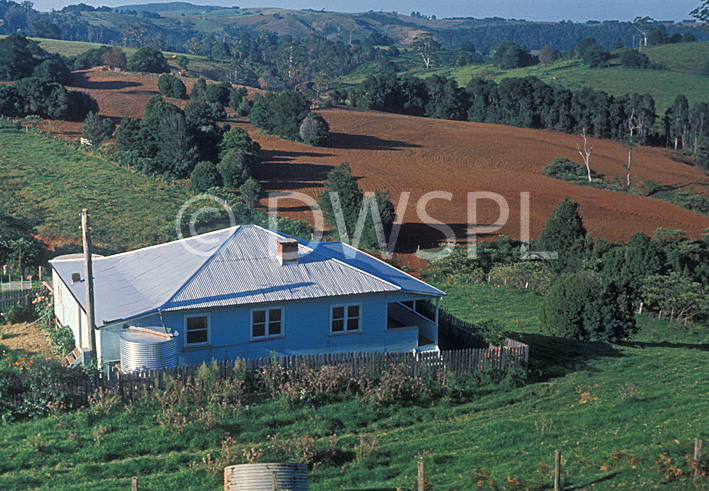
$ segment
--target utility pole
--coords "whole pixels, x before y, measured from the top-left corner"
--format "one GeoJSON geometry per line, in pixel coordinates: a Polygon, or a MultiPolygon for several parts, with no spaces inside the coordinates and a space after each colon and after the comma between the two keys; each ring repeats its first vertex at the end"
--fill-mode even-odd
{"type": "Polygon", "coordinates": [[[86,295],[86,307],[89,348],[92,360],[96,358],[95,322],[94,301],[94,289],[92,259],[92,248],[90,222],[88,210],[83,208],[82,213],[82,221],[83,243],[85,267],[86,295]]]}

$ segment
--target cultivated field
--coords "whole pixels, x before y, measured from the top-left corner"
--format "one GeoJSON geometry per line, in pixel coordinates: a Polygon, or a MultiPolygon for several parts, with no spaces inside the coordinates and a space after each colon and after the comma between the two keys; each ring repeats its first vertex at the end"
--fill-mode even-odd
{"type": "MultiPolygon", "coordinates": [[[[442,233],[422,223],[432,222],[416,212],[416,204],[423,195],[432,191],[453,193],[449,199],[432,199],[425,210],[433,218],[451,225],[459,239],[468,237],[467,192],[486,191],[501,194],[509,204],[509,220],[499,233],[520,238],[520,192],[530,192],[530,230],[533,238],[539,235],[552,210],[566,195],[578,201],[587,227],[593,236],[615,241],[624,240],[637,231],[651,233],[658,228],[678,229],[699,237],[709,225],[709,218],[676,207],[666,202],[629,194],[577,186],[542,176],[541,170],[559,155],[580,161],[576,148],[579,136],[496,125],[438,120],[344,108],[321,110],[330,125],[333,137],[329,147],[317,148],[261,134],[243,119],[231,122],[244,127],[262,147],[263,162],[258,173],[266,191],[298,191],[317,198],[328,172],[341,161],[350,163],[364,190],[388,189],[395,206],[402,192],[411,192],[398,250],[409,251],[434,245],[445,237],[442,233]]],[[[155,76],[113,73],[96,69],[77,73],[76,85],[99,100],[102,115],[118,119],[123,116],[139,117],[148,98],[157,92],[155,76]]],[[[657,148],[641,147],[633,154],[633,177],[709,196],[709,177],[677,152],[657,148]]],[[[624,179],[623,162],[628,153],[619,142],[593,140],[592,168],[609,180],[624,179]]],[[[495,224],[499,215],[498,205],[490,200],[481,200],[477,211],[478,225],[495,224]]],[[[283,215],[313,222],[312,216],[302,203],[283,200],[283,215]]],[[[64,131],[79,132],[80,124],[62,124],[57,127],[64,131]]]]}

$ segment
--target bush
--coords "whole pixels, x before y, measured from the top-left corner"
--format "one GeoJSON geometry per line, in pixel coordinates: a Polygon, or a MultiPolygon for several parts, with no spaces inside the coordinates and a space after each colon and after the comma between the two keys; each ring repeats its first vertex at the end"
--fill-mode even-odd
{"type": "Polygon", "coordinates": [[[312,112],[301,122],[299,133],[300,138],[305,144],[316,146],[321,146],[327,143],[330,137],[330,129],[328,124],[323,117],[316,113],[312,112]]]}
{"type": "Polygon", "coordinates": [[[43,62],[34,69],[32,76],[37,78],[42,81],[48,83],[55,82],[64,85],[69,85],[72,81],[73,78],[71,72],[63,60],[58,57],[53,57],[43,62]]]}
{"type": "Polygon", "coordinates": [[[94,145],[98,145],[105,139],[110,138],[115,130],[115,125],[110,118],[102,118],[93,112],[90,112],[84,121],[84,125],[82,131],[82,137],[90,141],[94,145]]]}
{"type": "Polygon", "coordinates": [[[223,179],[224,186],[230,189],[238,189],[253,173],[253,169],[258,162],[258,158],[252,154],[239,149],[233,149],[228,151],[217,167],[223,179]]]}
{"type": "Polygon", "coordinates": [[[152,48],[146,46],[138,50],[132,55],[128,61],[128,70],[133,71],[155,73],[169,73],[170,69],[165,58],[161,52],[152,48]]]}
{"type": "Polygon", "coordinates": [[[542,295],[547,294],[553,286],[557,277],[546,264],[540,262],[530,261],[522,261],[512,264],[495,265],[490,271],[489,276],[489,284],[496,286],[507,286],[516,288],[521,290],[528,289],[542,295]]]}
{"type": "Polygon", "coordinates": [[[162,74],[158,79],[157,87],[160,93],[167,97],[178,99],[187,99],[187,92],[184,83],[178,78],[169,74],[162,74]]]}
{"type": "Polygon", "coordinates": [[[587,175],[585,169],[575,162],[567,158],[557,156],[551,164],[545,167],[542,171],[543,174],[549,177],[561,180],[574,182],[572,181],[587,179],[587,175]]]}
{"type": "Polygon", "coordinates": [[[254,142],[245,130],[239,127],[234,127],[225,133],[220,143],[219,142],[220,160],[231,150],[242,150],[250,154],[258,155],[261,148],[257,142],[254,142]]]}
{"type": "Polygon", "coordinates": [[[637,331],[631,298],[626,286],[622,288],[612,282],[604,282],[599,276],[587,273],[580,273],[567,276],[557,283],[546,297],[539,311],[540,326],[543,332],[556,336],[587,340],[616,342],[628,338],[637,331]]]}
{"type": "Polygon", "coordinates": [[[191,174],[190,183],[190,188],[193,193],[203,193],[213,187],[218,187],[222,185],[222,177],[214,163],[207,161],[204,161],[197,163],[191,174]]]}
{"type": "Polygon", "coordinates": [[[225,82],[218,84],[211,84],[207,86],[204,95],[204,100],[210,103],[214,103],[219,104],[222,106],[227,106],[229,103],[230,90],[231,88],[230,84],[225,82]]]}
{"type": "Polygon", "coordinates": [[[454,251],[446,256],[431,262],[429,266],[423,272],[424,277],[429,281],[452,284],[470,284],[485,283],[486,274],[481,267],[478,259],[468,258],[468,252],[466,248],[456,248],[454,251]]]}

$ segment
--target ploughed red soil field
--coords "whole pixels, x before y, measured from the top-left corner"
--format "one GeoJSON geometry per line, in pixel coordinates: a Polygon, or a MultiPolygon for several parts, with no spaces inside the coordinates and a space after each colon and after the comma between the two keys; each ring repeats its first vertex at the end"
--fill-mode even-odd
{"type": "MultiPolygon", "coordinates": [[[[258,172],[266,192],[300,192],[315,198],[322,190],[322,183],[329,171],[341,162],[349,162],[364,191],[387,189],[396,207],[403,193],[410,193],[397,250],[403,252],[434,245],[444,239],[444,233],[427,224],[438,221],[449,225],[462,241],[470,237],[470,225],[491,225],[500,218],[500,205],[491,199],[477,200],[476,221],[469,220],[468,192],[487,192],[501,195],[509,206],[509,217],[502,228],[494,232],[518,238],[524,233],[521,227],[521,193],[529,193],[529,227],[532,237],[538,237],[553,209],[566,195],[579,202],[584,222],[591,235],[613,241],[627,240],[637,230],[651,234],[657,228],[680,229],[697,238],[709,227],[709,218],[652,198],[573,185],[543,176],[540,171],[556,157],[565,157],[581,162],[575,147],[581,136],[495,125],[437,120],[346,108],[334,108],[319,111],[330,124],[333,139],[328,147],[319,148],[282,140],[276,137],[260,134],[243,119],[234,122],[246,129],[261,145],[263,162],[258,172]],[[420,199],[429,192],[439,192],[426,205],[420,199]]],[[[99,102],[102,115],[117,118],[124,116],[139,117],[148,98],[157,92],[157,77],[137,74],[116,74],[95,69],[77,73],[77,86],[91,93],[99,102]]],[[[709,198],[709,176],[694,166],[678,152],[658,148],[640,147],[633,152],[632,180],[642,179],[679,189],[690,190],[709,198]]],[[[608,179],[626,179],[623,163],[628,153],[619,142],[592,139],[591,169],[608,179]]],[[[283,215],[313,222],[312,214],[303,202],[283,199],[279,204],[283,215]]],[[[67,125],[62,131],[80,130],[67,125]]]]}

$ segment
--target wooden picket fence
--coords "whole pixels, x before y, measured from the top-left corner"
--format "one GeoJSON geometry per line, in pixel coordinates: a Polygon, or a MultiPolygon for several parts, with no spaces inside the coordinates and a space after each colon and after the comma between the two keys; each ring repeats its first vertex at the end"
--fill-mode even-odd
{"type": "MultiPolygon", "coordinates": [[[[345,367],[352,377],[367,376],[377,377],[397,366],[404,366],[412,377],[438,376],[448,374],[468,374],[478,370],[507,370],[513,367],[525,367],[528,359],[529,346],[509,340],[511,345],[497,348],[445,351],[390,353],[331,353],[230,360],[217,362],[219,378],[228,378],[239,370],[251,374],[277,363],[289,376],[297,377],[303,372],[328,366],[345,367]]],[[[151,370],[130,374],[113,371],[107,376],[98,377],[92,380],[79,380],[60,384],[59,389],[68,395],[75,407],[90,405],[89,398],[99,390],[110,391],[120,395],[126,402],[139,400],[144,394],[157,388],[164,388],[166,379],[170,377],[186,380],[196,375],[200,365],[186,365],[177,367],[151,370]]],[[[19,394],[0,403],[17,407],[22,403],[23,395],[19,394]]]]}

